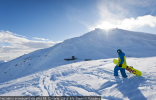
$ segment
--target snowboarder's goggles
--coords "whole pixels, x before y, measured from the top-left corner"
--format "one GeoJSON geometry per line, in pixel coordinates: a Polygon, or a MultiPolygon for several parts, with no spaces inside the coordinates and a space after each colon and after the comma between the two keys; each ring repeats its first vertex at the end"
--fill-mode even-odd
{"type": "Polygon", "coordinates": [[[120,53],[122,51],[119,50],[116,52],[120,53]]]}

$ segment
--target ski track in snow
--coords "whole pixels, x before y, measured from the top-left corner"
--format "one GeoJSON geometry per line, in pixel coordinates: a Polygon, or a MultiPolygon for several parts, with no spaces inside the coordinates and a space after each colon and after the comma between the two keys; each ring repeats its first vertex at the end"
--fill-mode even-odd
{"type": "MultiPolygon", "coordinates": [[[[128,78],[122,78],[120,73],[119,72],[120,77],[114,77],[113,74],[114,64],[112,64],[112,59],[107,59],[97,60],[85,62],[85,61],[61,66],[44,71],[25,77],[24,77],[0,84],[0,95],[3,96],[13,96],[17,95],[17,96],[21,95],[26,96],[76,96],[102,96],[102,99],[111,100],[148,100],[154,100],[155,97],[156,99],[156,80],[154,70],[149,71],[148,73],[145,69],[146,65],[142,66],[144,68],[136,67],[142,65],[137,63],[139,62],[142,63],[146,63],[146,61],[152,59],[150,58],[145,58],[147,59],[139,58],[130,58],[126,61],[130,63],[133,61],[134,66],[143,72],[143,76],[140,77],[132,75],[131,73],[126,72],[128,76],[128,78]],[[134,63],[135,60],[136,63],[134,63]]],[[[154,68],[150,68],[152,69],[156,69],[156,67],[153,65],[154,68]]],[[[154,59],[151,63],[155,63],[154,59]]]]}

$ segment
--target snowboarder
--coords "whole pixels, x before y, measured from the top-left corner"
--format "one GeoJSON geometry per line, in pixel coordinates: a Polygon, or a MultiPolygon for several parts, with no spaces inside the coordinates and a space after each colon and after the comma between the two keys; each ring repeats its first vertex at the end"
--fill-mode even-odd
{"type": "Polygon", "coordinates": [[[118,76],[118,72],[120,69],[121,74],[125,79],[127,76],[125,72],[125,69],[124,68],[126,68],[127,64],[126,62],[125,53],[123,53],[121,49],[118,49],[117,52],[119,56],[118,59],[118,63],[119,61],[118,65],[115,66],[114,71],[114,76],[118,76]],[[123,68],[121,68],[122,66],[123,68]]]}

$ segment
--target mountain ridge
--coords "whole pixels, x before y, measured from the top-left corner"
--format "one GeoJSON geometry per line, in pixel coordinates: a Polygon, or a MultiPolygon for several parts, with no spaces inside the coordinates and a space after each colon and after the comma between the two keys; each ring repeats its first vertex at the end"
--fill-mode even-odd
{"type": "Polygon", "coordinates": [[[19,77],[28,75],[51,68],[55,68],[55,67],[59,66],[76,62],[84,61],[86,59],[90,59],[95,60],[102,59],[115,58],[118,56],[116,52],[116,50],[120,48],[121,49],[126,53],[126,57],[152,57],[156,56],[155,49],[156,51],[156,35],[150,34],[133,32],[119,29],[104,30],[100,29],[96,29],[83,35],[82,36],[69,39],[57,44],[52,47],[35,51],[17,58],[6,63],[1,64],[0,71],[1,69],[0,78],[0,83],[3,82],[10,81],[8,80],[19,78],[19,77]],[[68,58],[72,58],[70,57],[74,56],[79,59],[77,59],[73,61],[65,61],[64,59],[68,58]],[[16,72],[15,74],[13,73],[16,72]]]}

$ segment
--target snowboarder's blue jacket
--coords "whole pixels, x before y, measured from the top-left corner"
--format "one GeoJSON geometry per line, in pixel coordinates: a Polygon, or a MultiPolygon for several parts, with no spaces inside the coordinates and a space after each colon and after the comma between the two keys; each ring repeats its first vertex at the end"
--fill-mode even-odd
{"type": "Polygon", "coordinates": [[[118,67],[120,63],[122,66],[122,68],[126,68],[127,65],[126,60],[125,53],[121,52],[120,54],[119,52],[118,63],[118,67]]]}

